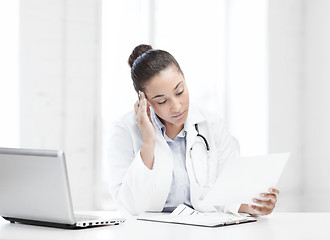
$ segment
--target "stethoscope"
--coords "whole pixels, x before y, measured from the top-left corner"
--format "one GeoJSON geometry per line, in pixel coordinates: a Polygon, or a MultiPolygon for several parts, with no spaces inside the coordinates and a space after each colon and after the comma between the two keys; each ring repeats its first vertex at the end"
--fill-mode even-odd
{"type": "MultiPolygon", "coordinates": [[[[191,147],[189,152],[192,164],[192,167],[195,179],[198,185],[202,186],[203,187],[209,187],[211,186],[210,171],[210,147],[207,140],[199,131],[198,125],[197,123],[194,125],[197,132],[197,137],[200,137],[203,141],[205,146],[204,147],[206,150],[207,157],[206,162],[207,160],[206,166],[207,164],[206,177],[206,184],[202,184],[199,180],[195,171],[196,167],[196,163],[195,165],[193,159],[192,155],[193,147],[197,144],[201,144],[200,142],[196,141],[194,143],[191,147]]],[[[200,159],[196,159],[199,161],[200,161],[200,159]]]]}

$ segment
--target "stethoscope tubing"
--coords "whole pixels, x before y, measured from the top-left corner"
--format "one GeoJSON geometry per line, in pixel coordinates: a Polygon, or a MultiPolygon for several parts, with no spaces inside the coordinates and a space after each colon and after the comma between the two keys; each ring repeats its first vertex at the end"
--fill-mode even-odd
{"type": "Polygon", "coordinates": [[[210,151],[210,148],[207,140],[204,136],[200,134],[197,122],[195,125],[195,128],[198,134],[196,135],[202,138],[206,146],[207,151],[210,151]]]}
{"type": "MultiPolygon", "coordinates": [[[[193,171],[195,176],[195,179],[198,185],[205,187],[209,187],[211,186],[210,181],[211,183],[211,175],[210,171],[211,171],[209,164],[210,158],[210,148],[207,140],[199,131],[198,125],[196,122],[195,127],[195,128],[197,132],[197,136],[202,138],[205,144],[207,153],[207,174],[207,184],[205,185],[200,184],[200,183],[197,178],[195,171],[195,166],[191,166],[193,167],[193,171]]],[[[190,149],[190,155],[191,157],[191,152],[193,148],[193,145],[190,149]]]]}

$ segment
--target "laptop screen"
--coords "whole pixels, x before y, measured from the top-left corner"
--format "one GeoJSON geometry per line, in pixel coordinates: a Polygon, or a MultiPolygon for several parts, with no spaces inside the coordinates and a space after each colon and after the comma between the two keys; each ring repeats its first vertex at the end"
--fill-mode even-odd
{"type": "Polygon", "coordinates": [[[14,149],[0,148],[0,214],[1,216],[52,222],[56,222],[70,224],[74,224],[74,219],[64,153],[62,151],[44,150],[14,149]]]}

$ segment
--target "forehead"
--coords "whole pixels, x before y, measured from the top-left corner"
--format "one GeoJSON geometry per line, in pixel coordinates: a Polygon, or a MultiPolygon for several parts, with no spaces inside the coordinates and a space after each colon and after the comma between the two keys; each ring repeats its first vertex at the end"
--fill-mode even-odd
{"type": "Polygon", "coordinates": [[[145,86],[146,93],[151,94],[164,94],[169,91],[172,92],[179,82],[184,81],[184,78],[182,74],[174,67],[169,67],[162,71],[151,79],[145,86]]]}

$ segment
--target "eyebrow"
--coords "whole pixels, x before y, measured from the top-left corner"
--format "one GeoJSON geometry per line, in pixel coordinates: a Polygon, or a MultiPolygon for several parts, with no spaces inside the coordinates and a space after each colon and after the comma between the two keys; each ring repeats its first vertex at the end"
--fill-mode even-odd
{"type": "MultiPolygon", "coordinates": [[[[153,99],[161,97],[164,97],[163,93],[162,95],[157,95],[152,98],[153,99]]],[[[182,81],[180,82],[179,82],[173,90],[176,90],[181,83],[183,83],[183,81],[182,81]]]]}

